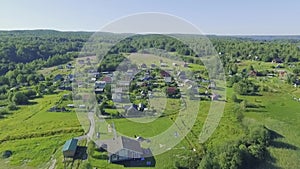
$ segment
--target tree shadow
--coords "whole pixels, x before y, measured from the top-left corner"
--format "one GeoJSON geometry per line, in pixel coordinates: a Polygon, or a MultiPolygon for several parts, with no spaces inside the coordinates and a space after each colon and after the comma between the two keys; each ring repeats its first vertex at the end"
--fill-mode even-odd
{"type": "Polygon", "coordinates": [[[269,131],[271,138],[269,139],[273,140],[279,138],[284,138],[284,136],[280,134],[273,130],[269,129],[267,130],[269,131]]]}
{"type": "Polygon", "coordinates": [[[250,112],[263,113],[268,111],[265,110],[257,109],[253,108],[248,108],[244,111],[246,112],[250,112]]]}
{"type": "Polygon", "coordinates": [[[83,146],[77,146],[77,147],[74,157],[66,158],[64,158],[63,162],[64,164],[64,168],[79,168],[79,166],[82,160],[87,160],[88,155],[87,152],[87,147],[83,146]]]}
{"type": "Polygon", "coordinates": [[[2,119],[6,117],[8,115],[13,114],[11,112],[7,111],[1,111],[0,114],[0,119],[2,119]]]}
{"type": "Polygon", "coordinates": [[[34,101],[30,101],[26,104],[23,105],[33,105],[38,103],[34,101]]]}
{"type": "Polygon", "coordinates": [[[266,152],[265,155],[265,160],[259,163],[258,167],[256,168],[259,169],[283,169],[279,167],[275,165],[275,164],[277,160],[272,156],[271,155],[269,152],[266,152]]]}
{"type": "Polygon", "coordinates": [[[265,106],[258,104],[249,103],[248,105],[247,103],[247,108],[265,108],[265,106]]]}
{"type": "Polygon", "coordinates": [[[275,158],[271,155],[269,151],[266,151],[265,154],[265,160],[264,160],[258,163],[260,164],[256,165],[258,166],[254,168],[258,169],[283,169],[280,167],[276,166],[276,160],[277,162],[276,158],[275,158]]]}
{"type": "Polygon", "coordinates": [[[276,148],[287,149],[292,150],[296,150],[300,149],[298,147],[291,144],[279,141],[274,141],[274,140],[270,142],[270,146],[276,148]]]}
{"type": "Polygon", "coordinates": [[[277,139],[284,138],[284,136],[273,130],[268,129],[268,130],[270,134],[270,146],[274,148],[280,148],[284,149],[297,150],[300,148],[296,146],[288,143],[276,140],[277,139]]]}
{"type": "Polygon", "coordinates": [[[264,96],[262,94],[258,93],[251,93],[249,94],[245,94],[245,96],[264,96]]]}

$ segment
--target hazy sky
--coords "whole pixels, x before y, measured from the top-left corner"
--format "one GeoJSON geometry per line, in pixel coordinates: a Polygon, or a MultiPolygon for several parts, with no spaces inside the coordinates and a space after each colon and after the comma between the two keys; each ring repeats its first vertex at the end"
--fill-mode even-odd
{"type": "Polygon", "coordinates": [[[0,0],[0,30],[23,29],[45,29],[68,30],[97,31],[106,24],[112,21],[124,16],[142,12],[161,12],[171,14],[183,18],[197,26],[203,33],[210,34],[245,34],[249,35],[254,34],[295,34],[300,35],[300,1],[294,0],[253,0],[249,1],[235,0],[155,0],[0,0]]]}

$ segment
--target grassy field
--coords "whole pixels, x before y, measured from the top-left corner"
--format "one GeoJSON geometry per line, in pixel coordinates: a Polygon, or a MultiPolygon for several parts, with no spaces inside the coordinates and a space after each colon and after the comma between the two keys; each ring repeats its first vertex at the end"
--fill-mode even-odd
{"type": "MultiPolygon", "coordinates": [[[[271,130],[277,133],[279,136],[272,141],[271,145],[268,149],[270,156],[267,161],[260,166],[261,169],[268,168],[298,169],[300,165],[300,132],[299,128],[300,118],[300,103],[293,98],[300,98],[300,90],[275,77],[276,78],[269,78],[261,80],[263,78],[252,78],[258,84],[268,86],[270,92],[262,92],[260,96],[240,96],[238,97],[252,104],[257,105],[257,107],[247,109],[243,116],[245,116],[243,123],[247,125],[258,124],[264,125],[271,130]]],[[[242,66],[239,69],[248,67],[251,63],[256,70],[264,70],[268,69],[277,64],[250,61],[246,61],[241,63],[242,66]]],[[[228,93],[232,93],[230,88],[228,93]]],[[[288,69],[282,69],[288,71],[288,69]]]]}
{"type": "Polygon", "coordinates": [[[61,93],[50,95],[45,95],[44,97],[33,100],[34,104],[26,106],[20,106],[19,109],[0,121],[0,126],[1,130],[0,135],[1,144],[0,148],[0,152],[7,150],[11,150],[13,153],[12,157],[8,160],[7,164],[14,166],[31,166],[36,167],[45,165],[50,159],[52,154],[62,146],[66,140],[82,134],[82,130],[76,116],[75,112],[48,112],[47,110],[55,104],[66,92],[61,92],[61,93]]]}
{"type": "MultiPolygon", "coordinates": [[[[276,164],[274,165],[280,168],[290,168],[297,169],[300,165],[300,138],[299,140],[300,134],[299,128],[300,116],[300,102],[294,101],[291,93],[298,93],[300,89],[295,90],[288,86],[281,86],[278,93],[264,93],[262,97],[247,97],[247,100],[254,102],[258,100],[259,104],[263,105],[264,108],[250,110],[245,113],[247,122],[264,124],[270,129],[274,131],[280,135],[280,137],[276,139],[273,145],[269,149],[271,155],[275,160],[276,164]]],[[[264,164],[261,168],[265,168],[264,164]]],[[[298,98],[300,97],[299,93],[298,98]]]]}

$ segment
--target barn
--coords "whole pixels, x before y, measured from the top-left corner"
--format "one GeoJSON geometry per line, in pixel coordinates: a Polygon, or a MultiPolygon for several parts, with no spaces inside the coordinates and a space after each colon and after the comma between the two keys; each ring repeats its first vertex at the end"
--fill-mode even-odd
{"type": "Polygon", "coordinates": [[[73,138],[65,142],[64,146],[63,147],[62,151],[65,158],[73,158],[75,155],[77,147],[78,139],[75,139],[73,138]]]}

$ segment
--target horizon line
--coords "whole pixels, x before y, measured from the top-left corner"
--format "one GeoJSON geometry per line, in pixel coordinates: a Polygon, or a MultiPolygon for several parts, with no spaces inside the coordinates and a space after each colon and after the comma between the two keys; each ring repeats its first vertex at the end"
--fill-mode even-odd
{"type": "MultiPolygon", "coordinates": [[[[31,29],[30,27],[29,29],[25,28],[27,29],[0,29],[0,31],[49,31],[66,32],[81,32],[92,33],[101,32],[110,33],[114,33],[116,32],[109,32],[94,30],[64,30],[60,29],[44,28],[35,28],[31,29]]],[[[268,34],[260,33],[250,34],[252,33],[246,34],[242,34],[238,33],[234,34],[228,33],[230,34],[212,33],[203,33],[197,35],[215,36],[300,36],[300,32],[299,34],[268,34]]],[[[187,34],[189,33],[167,33],[170,34],[187,34]]],[[[128,32],[124,32],[125,35],[127,33],[132,34],[138,34],[136,33],[128,32]]],[[[115,33],[117,34],[122,34],[124,33],[115,33]]],[[[193,35],[194,34],[189,34],[191,35],[193,35]]]]}

